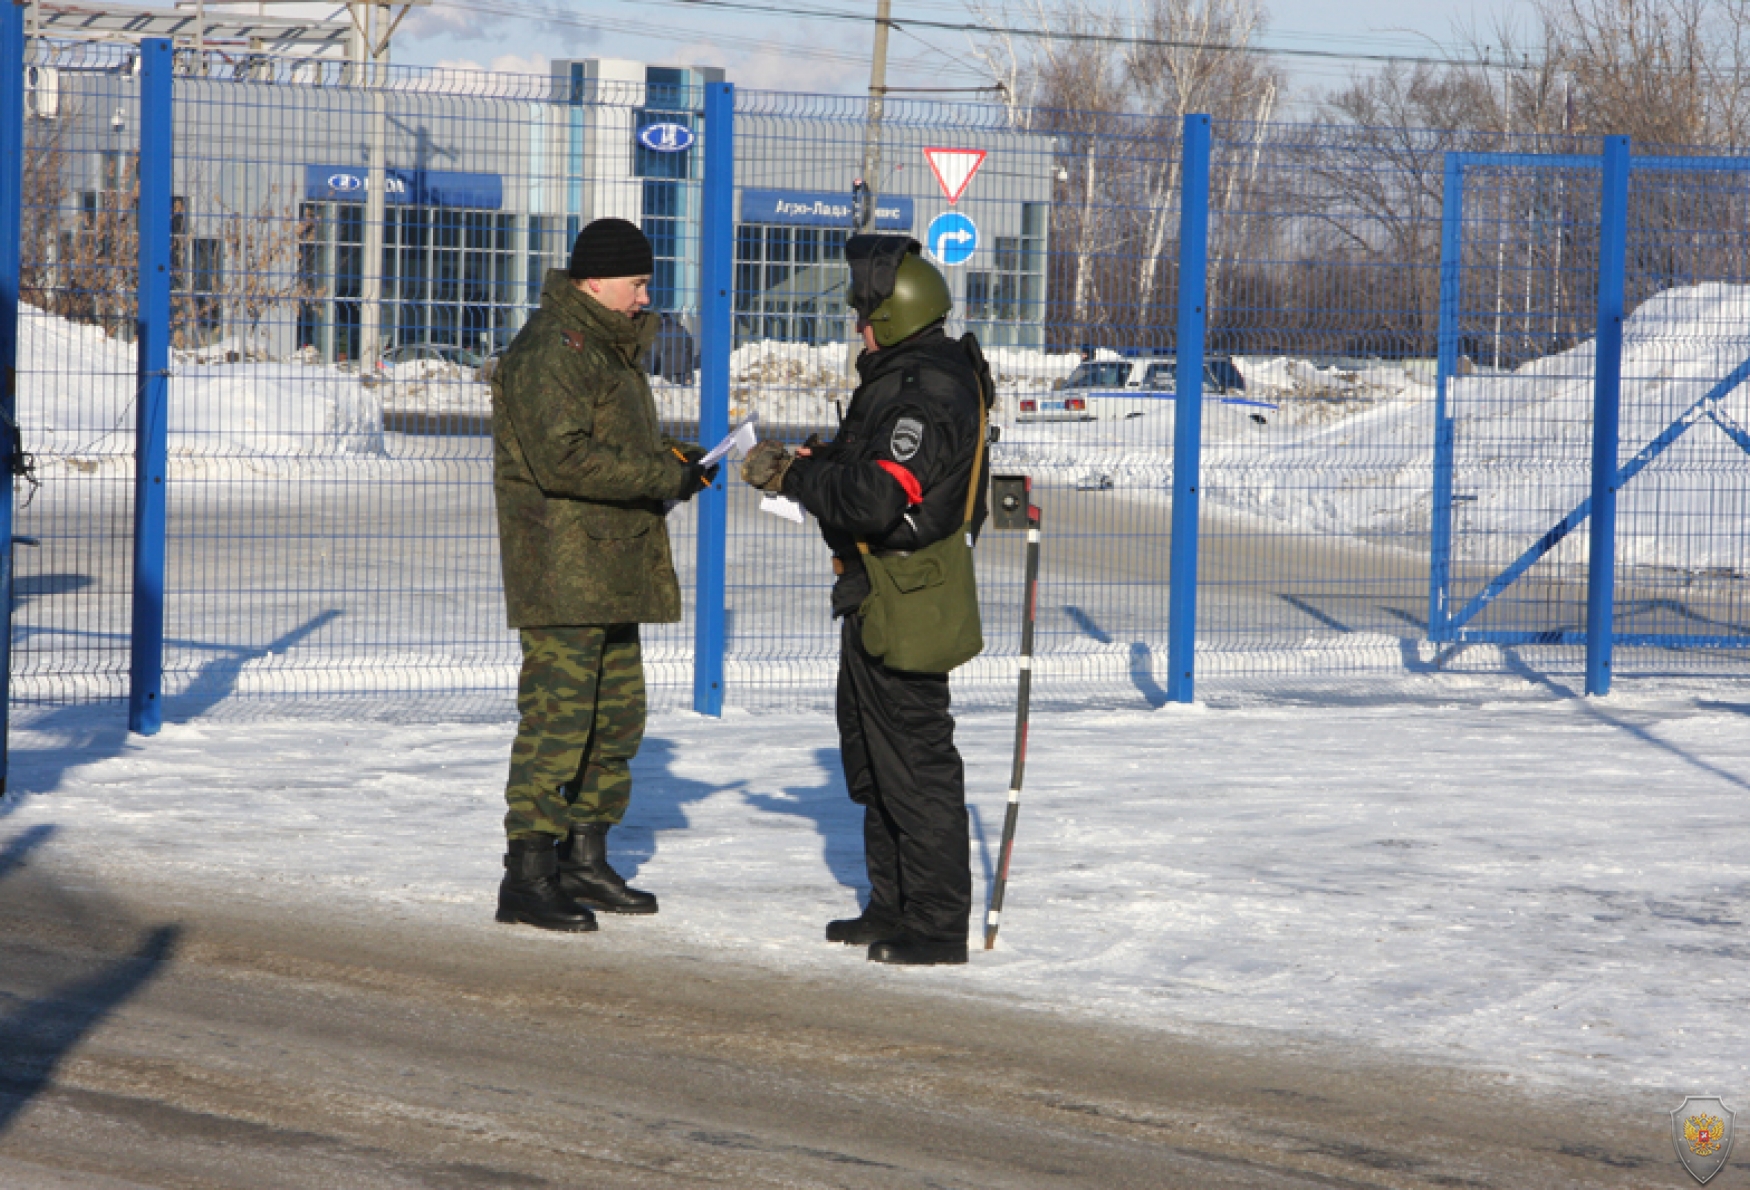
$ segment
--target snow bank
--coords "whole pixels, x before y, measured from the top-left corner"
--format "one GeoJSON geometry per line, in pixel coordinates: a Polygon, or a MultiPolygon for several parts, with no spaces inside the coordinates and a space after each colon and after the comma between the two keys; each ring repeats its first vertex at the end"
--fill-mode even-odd
{"type": "MultiPolygon", "coordinates": [[[[1304,532],[1421,540],[1429,531],[1433,481],[1434,385],[1425,361],[1326,367],[1288,358],[1241,357],[1235,361],[1247,381],[1246,398],[1275,403],[1275,410],[1208,402],[1203,415],[1203,495],[1212,504],[1264,517],[1304,532]]],[[[1740,388],[1711,403],[1702,399],[1750,356],[1750,287],[1713,284],[1669,290],[1640,305],[1625,326],[1621,407],[1621,460],[1625,463],[1675,425],[1688,426],[1619,496],[1618,549],[1623,564],[1733,573],[1750,572],[1743,525],[1750,521],[1750,460],[1731,434],[1750,423],[1750,394],[1740,388]]],[[[1508,372],[1454,377],[1447,397],[1455,424],[1454,547],[1455,556],[1507,564],[1589,497],[1594,344],[1590,341],[1508,372]]],[[[996,464],[1028,471],[1041,481],[1087,489],[1157,488],[1170,484],[1174,433],[1171,401],[1152,411],[1122,400],[1093,403],[1102,416],[1092,422],[1019,424],[1007,427],[996,464]]],[[[1576,531],[1558,549],[1564,562],[1584,562],[1588,535],[1576,531]]]]}
{"type": "Polygon", "coordinates": [[[730,419],[733,424],[756,414],[763,426],[821,427],[837,424],[837,406],[847,404],[856,381],[850,348],[846,344],[814,345],[795,343],[757,342],[734,349],[730,362],[730,419]]]}
{"type": "MultiPolygon", "coordinates": [[[[1286,357],[1237,356],[1250,405],[1208,401],[1203,426],[1205,499],[1309,532],[1414,537],[1427,535],[1432,498],[1434,385],[1427,361],[1328,364],[1286,357]]],[[[1669,290],[1644,303],[1626,323],[1621,430],[1624,460],[1687,416],[1685,433],[1619,497],[1619,548],[1626,564],[1741,573],[1750,570],[1741,526],[1750,516],[1750,469],[1734,435],[1750,443],[1750,395],[1738,390],[1700,405],[1719,380],[1750,357],[1750,288],[1715,284],[1669,290]]],[[[1593,345],[1589,342],[1506,373],[1456,376],[1447,395],[1455,423],[1455,553],[1505,563],[1582,503],[1589,491],[1593,345]]],[[[369,457],[383,452],[382,413],[486,414],[490,390],[452,365],[428,361],[393,366],[373,388],[337,369],[298,363],[195,363],[186,358],[173,369],[170,426],[172,459],[369,457]]],[[[997,385],[998,468],[1026,470],[1042,483],[1083,488],[1158,488],[1171,482],[1174,406],[1170,400],[1096,400],[1092,422],[1019,423],[1018,398],[1048,389],[1076,367],[1078,355],[1004,346],[988,351],[997,385]]],[[[21,419],[30,450],[88,464],[132,453],[134,348],[101,332],[26,308],[21,315],[21,419]]],[[[730,359],[731,420],[755,415],[766,429],[799,432],[833,427],[854,386],[849,346],[762,342],[737,347],[730,359]]],[[[662,417],[685,426],[698,418],[699,387],[654,379],[652,385],[662,417]]],[[[1565,561],[1583,560],[1587,535],[1576,532],[1560,548],[1565,561]]]]}
{"type": "Polygon", "coordinates": [[[1081,361],[1078,353],[1053,353],[1036,349],[1013,347],[990,347],[984,350],[998,387],[1021,387],[1036,384],[1050,385],[1067,377],[1081,361]]]}
{"type": "Polygon", "coordinates": [[[1248,397],[1278,405],[1271,419],[1279,426],[1323,426],[1354,416],[1381,402],[1409,395],[1418,387],[1433,389],[1433,369],[1419,366],[1425,361],[1357,361],[1352,364],[1319,364],[1312,361],[1285,357],[1235,357],[1233,362],[1246,381],[1248,397]]]}
{"type": "MultiPolygon", "coordinates": [[[[1750,458],[1726,429],[1750,423],[1750,394],[1741,387],[1710,403],[1703,399],[1732,371],[1750,359],[1750,287],[1710,284],[1665,291],[1642,304],[1624,324],[1619,457],[1624,463],[1687,416],[1691,424],[1656,460],[1624,487],[1618,499],[1618,558],[1625,564],[1700,570],[1750,571],[1744,527],[1750,517],[1750,458]]],[[[1456,424],[1455,535],[1463,551],[1478,550],[1490,535],[1503,535],[1522,550],[1587,499],[1590,493],[1594,344],[1589,341],[1568,351],[1528,363],[1508,376],[1464,376],[1453,383],[1451,405],[1456,424]]],[[[1588,536],[1581,531],[1562,545],[1564,559],[1585,559],[1588,536]]]]}
{"type": "MultiPolygon", "coordinates": [[[[235,363],[211,366],[172,362],[167,430],[171,459],[243,457],[315,458],[383,453],[381,400],[353,376],[328,368],[286,364],[235,363]]],[[[44,457],[58,456],[87,464],[132,456],[136,416],[135,346],[112,338],[101,328],[74,323],[28,306],[19,308],[19,414],[26,447],[44,457]]]]}
{"type": "MultiPolygon", "coordinates": [[[[836,425],[838,413],[834,406],[846,404],[856,383],[851,346],[847,343],[820,345],[760,341],[739,346],[731,355],[731,422],[757,414],[761,425],[804,428],[836,425]]],[[[985,351],[998,392],[997,421],[1010,422],[1019,393],[1045,390],[1069,374],[1080,360],[1076,353],[1052,353],[1030,348],[994,347],[985,351]]],[[[689,389],[696,406],[697,389],[689,389]]],[[[663,416],[672,416],[666,404],[663,416]]]]}

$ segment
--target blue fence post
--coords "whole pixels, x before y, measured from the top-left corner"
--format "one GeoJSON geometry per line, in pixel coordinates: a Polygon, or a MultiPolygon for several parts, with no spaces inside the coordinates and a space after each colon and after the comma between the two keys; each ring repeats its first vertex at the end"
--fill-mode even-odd
{"type": "Polygon", "coordinates": [[[1587,613],[1586,694],[1603,696],[1609,692],[1613,637],[1616,505],[1618,466],[1621,363],[1625,297],[1626,248],[1631,140],[1624,135],[1604,139],[1601,207],[1601,233],[1595,349],[1594,410],[1587,613]]]}
{"type": "Polygon", "coordinates": [[[1201,414],[1206,323],[1207,274],[1211,144],[1211,117],[1196,114],[1185,116],[1183,128],[1178,310],[1176,345],[1175,407],[1169,605],[1169,677],[1166,691],[1171,701],[1190,703],[1194,696],[1198,557],[1201,414]]]}
{"type": "Polygon", "coordinates": [[[0,620],[0,755],[0,797],[5,794],[9,765],[10,662],[13,595],[13,535],[14,523],[13,474],[21,447],[17,427],[17,329],[21,262],[20,236],[21,232],[24,81],[23,6],[7,3],[0,13],[0,620]]]}
{"type": "Polygon", "coordinates": [[[1449,384],[1456,373],[1460,300],[1462,296],[1463,165],[1460,154],[1449,152],[1445,160],[1443,196],[1441,268],[1440,272],[1433,458],[1433,494],[1430,522],[1430,573],[1428,631],[1430,641],[1443,642],[1451,639],[1451,570],[1454,462],[1454,425],[1449,402],[1449,384]]]}
{"type": "MultiPolygon", "coordinates": [[[[732,302],[734,230],[734,85],[710,82],[704,95],[705,153],[701,218],[700,379],[699,441],[712,446],[728,432],[730,354],[733,348],[732,302]]],[[[727,475],[697,496],[697,536],[695,607],[694,711],[718,717],[723,709],[726,641],[727,475]]]]}
{"type": "Polygon", "coordinates": [[[156,733],[161,727],[166,537],[167,381],[170,326],[170,260],[173,145],[172,130],[172,42],[155,37],[141,41],[140,131],[138,224],[137,397],[129,730],[146,736],[156,733]]]}

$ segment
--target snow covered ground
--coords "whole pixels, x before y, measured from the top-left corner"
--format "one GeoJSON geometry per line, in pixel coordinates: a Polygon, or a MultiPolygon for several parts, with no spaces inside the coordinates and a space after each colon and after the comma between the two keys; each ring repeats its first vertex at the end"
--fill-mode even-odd
{"type": "MultiPolygon", "coordinates": [[[[886,971],[819,939],[823,921],[854,911],[862,884],[857,811],[845,797],[829,715],[656,716],[636,766],[638,793],[614,844],[624,866],[664,898],[652,921],[607,920],[603,928],[657,950],[977,997],[1004,997],[1240,1043],[1260,1030],[1344,1040],[1554,1085],[1631,1085],[1744,1100],[1750,1090],[1750,821],[1750,693],[1642,683],[1605,701],[1568,700],[1516,680],[1406,679],[1396,701],[1353,705],[1239,701],[1223,706],[1036,717],[1009,898],[998,946],[963,969],[886,971]]],[[[0,806],[0,871],[28,853],[79,883],[166,885],[193,899],[230,892],[453,923],[457,946],[490,925],[510,713],[454,722],[403,707],[395,718],[244,707],[170,724],[154,739],[129,738],[115,709],[31,711],[15,724],[10,798],[0,806]]],[[[997,856],[1013,725],[1008,714],[963,715],[979,905],[997,856]]],[[[526,945],[587,956],[592,940],[525,933],[526,945]]]]}
{"type": "MultiPolygon", "coordinates": [[[[1143,581],[1109,579],[1110,608],[1049,588],[1044,657],[1014,885],[999,947],[964,971],[883,972],[817,940],[824,919],[853,911],[862,884],[856,813],[843,794],[830,718],[817,710],[708,719],[667,711],[653,721],[620,851],[666,902],[656,921],[607,923],[658,948],[1042,1003],[1157,1027],[1234,1035],[1264,1028],[1341,1038],[1568,1084],[1600,1080],[1743,1098],[1750,1086],[1744,901],[1749,894],[1750,697],[1733,686],[1622,681],[1608,702],[1562,699],[1530,679],[1435,672],[1414,631],[1285,630],[1234,670],[1270,696],[1156,711],[1160,651],[1143,581]],[[1356,649],[1375,651],[1385,679],[1360,704],[1330,685],[1290,702],[1288,687],[1356,665],[1356,649]],[[1105,673],[1136,710],[1070,710],[1078,668],[1105,673]],[[1082,636],[1058,631],[1073,611],[1082,636]]],[[[179,515],[192,515],[185,558],[222,569],[180,582],[171,627],[212,656],[158,738],[127,738],[116,708],[23,709],[14,722],[11,798],[0,807],[0,871],[28,852],[100,881],[161,881],[198,898],[237,886],[319,904],[379,905],[455,924],[458,940],[489,926],[509,717],[507,647],[497,609],[485,451],[461,441],[383,433],[383,411],[479,412],[480,385],[414,368],[372,387],[320,365],[179,360],[172,378],[171,474],[179,515]],[[249,703],[236,694],[291,694],[341,655],[360,692],[381,691],[396,650],[443,649],[474,647],[477,673],[448,652],[375,702],[249,703]],[[484,685],[490,714],[452,715],[436,695],[484,685]]],[[[1434,395],[1422,369],[1317,369],[1301,360],[1248,361],[1253,391],[1281,405],[1260,423],[1247,408],[1210,404],[1205,421],[1206,505],[1256,528],[1259,560],[1298,534],[1370,554],[1340,575],[1346,591],[1424,588],[1387,543],[1427,533],[1434,395]]],[[[131,464],[132,351],[97,332],[26,312],[20,414],[46,488],[30,515],[63,532],[33,559],[31,619],[82,640],[76,580],[113,594],[120,565],[75,552],[131,464]]],[[[1452,386],[1461,454],[1460,552],[1523,549],[1583,495],[1589,346],[1499,376],[1471,374],[1452,386]]],[[[1162,522],[1173,421],[1168,403],[1138,418],[1008,428],[995,465],[1026,470],[1053,499],[1106,501],[1081,544],[1112,536],[1097,570],[1132,561],[1162,522]]],[[[1746,396],[1734,391],[1691,427],[1625,505],[1624,558],[1742,576],[1747,467],[1731,427],[1750,420],[1746,396]]],[[[1750,352],[1750,290],[1712,287],[1669,293],[1637,310],[1626,337],[1624,442],[1631,451],[1674,422],[1750,352]]],[[[824,628],[753,587],[826,582],[818,551],[736,521],[739,665],[824,691],[829,664],[774,643],[820,645],[824,628]]],[[[737,352],[738,409],[778,423],[818,423],[844,360],[836,348],[737,352]]],[[[982,900],[1000,832],[1012,721],[986,708],[963,718],[982,900]]],[[[993,352],[1005,399],[1050,385],[1073,358],[993,352]]],[[[967,673],[965,704],[991,708],[1010,679],[1004,644],[967,673]]],[[[651,651],[673,691],[685,684],[684,628],[651,651]]],[[[1251,628],[1280,598],[1263,589],[1222,613],[1251,628]]],[[[992,584],[994,637],[1011,640],[1008,593],[992,584]]],[[[690,389],[658,385],[671,416],[688,417],[690,389]]],[[[590,941],[529,935],[527,945],[587,950],[590,941]]],[[[1512,671],[1504,650],[1483,668],[1512,671]]]]}

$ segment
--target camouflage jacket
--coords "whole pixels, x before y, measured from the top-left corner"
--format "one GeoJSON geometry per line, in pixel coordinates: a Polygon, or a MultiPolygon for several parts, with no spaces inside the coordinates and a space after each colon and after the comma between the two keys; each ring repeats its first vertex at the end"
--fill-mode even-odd
{"type": "Polygon", "coordinates": [[[494,483],[509,626],[523,628],[680,620],[681,600],[664,521],[664,502],[680,492],[686,471],[660,430],[657,411],[641,362],[659,327],[655,315],[625,316],[605,308],[575,288],[562,269],[548,272],[539,309],[517,336],[493,376],[494,483]]]}

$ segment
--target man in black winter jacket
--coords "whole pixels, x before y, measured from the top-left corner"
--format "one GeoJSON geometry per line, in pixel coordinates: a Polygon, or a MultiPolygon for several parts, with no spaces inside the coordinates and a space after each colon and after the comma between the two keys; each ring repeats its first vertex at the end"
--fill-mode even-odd
{"type": "MultiPolygon", "coordinates": [[[[863,649],[860,607],[871,590],[858,543],[877,553],[914,551],[961,530],[975,461],[985,476],[981,414],[991,392],[988,369],[972,335],[953,341],[942,330],[953,301],[947,283],[908,236],[855,236],[845,245],[853,276],[850,298],[866,348],[857,363],[860,381],[834,440],[788,452],[779,442],[762,442],[743,464],[748,483],[795,499],[817,518],[839,576],[832,593],[833,614],[842,618],[837,710],[842,762],[851,799],[862,805],[870,900],[860,917],[828,923],[827,940],[868,947],[869,960],[903,964],[965,963],[971,905],[969,846],[962,760],[955,746],[947,675],[892,670],[863,649]]],[[[978,492],[973,529],[982,525],[986,501],[978,492]]]]}

